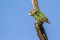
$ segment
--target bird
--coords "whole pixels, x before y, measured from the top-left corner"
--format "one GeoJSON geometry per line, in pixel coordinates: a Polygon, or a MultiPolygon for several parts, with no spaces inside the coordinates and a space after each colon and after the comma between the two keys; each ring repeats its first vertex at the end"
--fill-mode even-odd
{"type": "Polygon", "coordinates": [[[50,24],[49,20],[48,19],[42,12],[38,10],[33,9],[29,11],[29,15],[33,17],[34,18],[36,22],[35,23],[35,27],[37,31],[37,34],[40,40],[48,40],[46,33],[44,29],[43,24],[45,22],[50,24]]]}
{"type": "Polygon", "coordinates": [[[36,23],[44,22],[43,23],[45,22],[50,24],[50,23],[48,19],[41,11],[32,9],[32,10],[29,11],[29,15],[33,17],[35,19],[36,23]]]}

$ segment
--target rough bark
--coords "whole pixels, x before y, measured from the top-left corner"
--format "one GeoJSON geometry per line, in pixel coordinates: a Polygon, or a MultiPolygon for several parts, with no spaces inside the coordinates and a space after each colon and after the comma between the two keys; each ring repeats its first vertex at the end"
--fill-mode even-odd
{"type": "Polygon", "coordinates": [[[32,4],[34,9],[37,10],[39,10],[38,1],[39,0],[32,0],[32,4]]]}
{"type": "Polygon", "coordinates": [[[37,34],[40,40],[48,40],[46,33],[43,27],[43,23],[39,24],[41,23],[35,23],[35,28],[37,32],[37,34]]]}

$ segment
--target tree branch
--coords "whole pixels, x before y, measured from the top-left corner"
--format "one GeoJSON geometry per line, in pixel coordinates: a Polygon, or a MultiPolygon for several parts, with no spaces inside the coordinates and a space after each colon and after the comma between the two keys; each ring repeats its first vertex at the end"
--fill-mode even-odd
{"type": "Polygon", "coordinates": [[[48,40],[46,33],[43,27],[43,23],[39,24],[41,23],[35,23],[35,28],[37,32],[37,34],[40,40],[48,40]]]}
{"type": "Polygon", "coordinates": [[[37,10],[39,10],[38,1],[39,0],[32,0],[32,4],[34,9],[37,10]]]}
{"type": "Polygon", "coordinates": [[[45,40],[42,34],[38,23],[35,23],[35,28],[37,32],[37,34],[40,40],[45,40]]]}

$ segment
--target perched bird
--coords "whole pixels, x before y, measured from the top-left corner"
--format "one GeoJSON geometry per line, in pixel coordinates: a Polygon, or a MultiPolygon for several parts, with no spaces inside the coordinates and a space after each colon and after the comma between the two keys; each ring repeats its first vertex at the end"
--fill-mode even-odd
{"type": "Polygon", "coordinates": [[[32,9],[34,10],[29,11],[29,15],[34,17],[34,18],[36,22],[36,23],[45,22],[50,23],[47,18],[41,11],[37,10],[32,9]]]}
{"type": "Polygon", "coordinates": [[[35,26],[37,33],[38,36],[40,40],[48,40],[46,33],[43,27],[43,23],[45,22],[50,23],[46,16],[40,11],[38,10],[34,10],[34,9],[30,11],[29,10],[29,15],[33,17],[35,20],[36,21],[35,26]]]}

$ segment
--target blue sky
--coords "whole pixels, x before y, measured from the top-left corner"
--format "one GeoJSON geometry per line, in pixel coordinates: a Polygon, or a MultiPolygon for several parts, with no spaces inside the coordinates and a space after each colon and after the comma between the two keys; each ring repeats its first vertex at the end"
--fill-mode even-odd
{"type": "MultiPolygon", "coordinates": [[[[36,20],[32,19],[34,18],[28,15],[28,11],[32,9],[33,8],[32,5],[31,0],[0,0],[0,40],[39,40],[37,35],[36,32],[34,25],[35,21],[36,20]]],[[[49,40],[60,40],[60,26],[59,28],[60,24],[60,7],[59,3],[60,5],[60,0],[39,0],[39,6],[41,11],[44,12],[44,13],[47,17],[51,23],[51,24],[44,23],[44,27],[47,34],[49,40]]]]}

